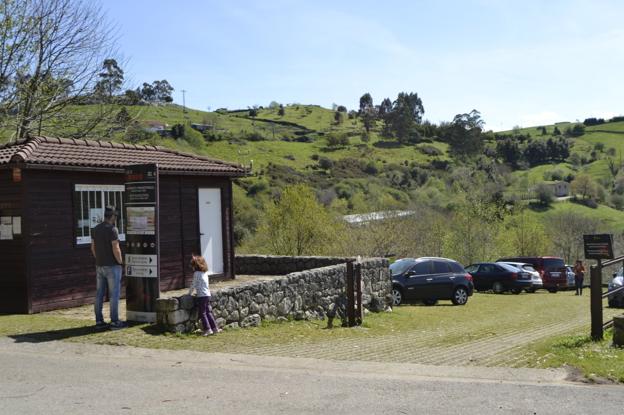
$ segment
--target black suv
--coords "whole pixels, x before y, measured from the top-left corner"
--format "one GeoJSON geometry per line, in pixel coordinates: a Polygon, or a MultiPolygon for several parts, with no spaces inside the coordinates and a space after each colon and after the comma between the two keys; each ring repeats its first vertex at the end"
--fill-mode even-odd
{"type": "Polygon", "coordinates": [[[397,305],[409,301],[418,300],[427,305],[434,305],[439,300],[450,300],[456,305],[464,305],[473,293],[473,283],[472,276],[466,272],[462,266],[455,261],[445,258],[425,257],[416,259],[411,258],[399,259],[390,266],[393,284],[392,290],[393,304],[397,305]]]}

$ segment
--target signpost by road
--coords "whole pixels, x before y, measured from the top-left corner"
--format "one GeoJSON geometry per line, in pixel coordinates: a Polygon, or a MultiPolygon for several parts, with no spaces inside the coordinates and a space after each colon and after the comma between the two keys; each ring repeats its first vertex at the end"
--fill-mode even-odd
{"type": "Polygon", "coordinates": [[[602,297],[602,260],[614,259],[611,234],[593,234],[591,235],[583,235],[584,243],[585,259],[595,259],[598,263],[590,268],[590,300],[591,322],[591,337],[595,340],[603,340],[603,320],[602,297]]]}
{"type": "Polygon", "coordinates": [[[141,322],[156,322],[156,312],[155,305],[160,293],[159,286],[159,250],[158,217],[159,200],[158,195],[158,166],[153,164],[128,166],[125,171],[125,190],[126,244],[125,267],[127,281],[126,290],[127,320],[141,322]]]}

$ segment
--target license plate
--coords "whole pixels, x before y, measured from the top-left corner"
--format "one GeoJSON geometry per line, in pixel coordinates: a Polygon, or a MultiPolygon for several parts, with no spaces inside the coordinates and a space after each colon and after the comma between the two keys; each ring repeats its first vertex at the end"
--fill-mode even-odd
{"type": "Polygon", "coordinates": [[[549,274],[553,277],[559,277],[561,275],[560,272],[552,272],[549,274]]]}

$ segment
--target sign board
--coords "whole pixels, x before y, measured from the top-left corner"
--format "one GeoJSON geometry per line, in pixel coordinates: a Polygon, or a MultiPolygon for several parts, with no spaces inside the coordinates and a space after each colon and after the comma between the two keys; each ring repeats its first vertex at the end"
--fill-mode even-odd
{"type": "Polygon", "coordinates": [[[584,243],[584,251],[586,259],[594,259],[598,260],[605,259],[614,259],[612,244],[612,234],[596,234],[594,235],[583,235],[584,243]]]}
{"type": "Polygon", "coordinates": [[[124,201],[126,224],[126,245],[125,268],[127,279],[126,294],[127,314],[126,318],[130,321],[149,322],[156,322],[155,302],[159,295],[159,250],[158,227],[158,167],[154,164],[129,166],[125,170],[125,184],[124,201]]]}

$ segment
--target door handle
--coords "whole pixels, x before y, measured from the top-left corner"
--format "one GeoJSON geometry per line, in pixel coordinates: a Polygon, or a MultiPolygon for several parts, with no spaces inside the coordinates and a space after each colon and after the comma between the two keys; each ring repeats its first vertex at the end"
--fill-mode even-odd
{"type": "Polygon", "coordinates": [[[199,232],[201,233],[198,235],[203,236],[204,236],[204,233],[199,232]]]}
{"type": "Polygon", "coordinates": [[[434,278],[428,278],[425,280],[430,281],[434,280],[432,279],[434,278]]]}

